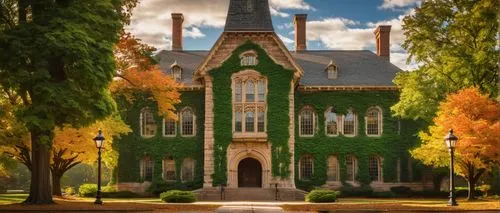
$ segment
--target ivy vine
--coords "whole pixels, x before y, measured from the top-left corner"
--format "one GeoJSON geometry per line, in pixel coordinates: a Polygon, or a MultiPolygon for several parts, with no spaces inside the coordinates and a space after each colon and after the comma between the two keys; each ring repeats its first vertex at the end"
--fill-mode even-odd
{"type": "Polygon", "coordinates": [[[204,123],[204,91],[190,91],[181,93],[181,103],[176,105],[176,109],[181,109],[185,107],[191,107],[196,115],[196,126],[197,128],[195,137],[180,137],[180,125],[177,123],[176,133],[176,137],[163,137],[163,118],[154,113],[157,126],[157,134],[151,138],[143,138],[140,134],[140,111],[145,107],[149,107],[152,111],[157,112],[158,109],[156,104],[148,99],[138,99],[132,106],[123,101],[119,102],[122,117],[126,122],[133,129],[133,133],[123,136],[113,144],[113,148],[118,151],[119,155],[117,172],[118,182],[143,182],[140,176],[140,161],[145,156],[149,156],[153,159],[154,163],[153,179],[152,186],[165,185],[162,176],[162,160],[167,156],[172,156],[176,165],[176,183],[167,183],[175,188],[201,188],[203,181],[203,151],[204,133],[203,129],[204,123]],[[190,158],[194,159],[196,163],[195,167],[194,180],[190,182],[182,182],[180,176],[182,163],[185,158],[190,158]]]}
{"type": "Polygon", "coordinates": [[[267,128],[268,140],[272,145],[272,175],[276,177],[280,177],[284,178],[289,177],[290,173],[289,167],[291,156],[288,145],[289,133],[288,129],[289,123],[289,100],[288,95],[291,90],[291,83],[294,72],[285,68],[280,65],[275,63],[259,45],[253,43],[249,40],[235,50],[230,58],[223,63],[220,67],[210,70],[209,73],[213,80],[214,122],[214,174],[212,174],[213,182],[214,186],[227,182],[227,171],[226,167],[227,163],[226,154],[228,147],[232,141],[232,116],[227,116],[232,114],[232,99],[231,78],[232,74],[248,69],[257,71],[268,79],[267,114],[267,128]],[[241,66],[239,55],[244,52],[251,50],[257,52],[258,65],[254,66],[241,66]],[[279,148],[282,151],[278,155],[276,151],[279,148]]]}
{"type": "Polygon", "coordinates": [[[395,91],[333,91],[329,92],[295,92],[296,125],[295,152],[295,174],[297,188],[308,189],[325,184],[327,176],[327,160],[329,156],[336,155],[340,168],[340,176],[342,183],[346,185],[346,176],[345,159],[347,155],[354,155],[358,161],[358,170],[356,180],[363,186],[367,186],[371,181],[369,174],[368,161],[371,156],[379,156],[383,158],[383,182],[394,182],[397,178],[397,160],[400,159],[400,176],[402,182],[414,181],[420,178],[421,173],[417,164],[413,165],[413,180],[408,180],[408,169],[409,149],[417,143],[418,139],[415,134],[420,127],[418,122],[404,120],[400,121],[396,118],[391,116],[390,107],[397,102],[399,93],[395,91]],[[338,114],[346,114],[349,109],[353,109],[357,116],[358,127],[356,137],[346,137],[342,135],[331,137],[325,135],[325,111],[332,106],[338,114]],[[365,113],[372,106],[379,106],[383,112],[383,134],[379,137],[368,137],[365,133],[365,113]],[[316,129],[314,137],[299,137],[299,111],[306,106],[314,107],[317,117],[316,129]],[[299,170],[298,166],[301,156],[306,154],[313,156],[314,162],[313,178],[308,181],[300,181],[299,176],[299,170]]]}

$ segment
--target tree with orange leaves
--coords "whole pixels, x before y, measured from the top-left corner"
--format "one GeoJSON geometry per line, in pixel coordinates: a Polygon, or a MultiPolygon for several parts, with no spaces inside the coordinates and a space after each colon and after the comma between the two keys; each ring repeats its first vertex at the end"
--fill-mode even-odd
{"type": "Polygon", "coordinates": [[[419,147],[411,151],[412,156],[417,159],[421,160],[424,164],[436,167],[442,167],[449,166],[449,154],[443,139],[449,129],[453,129],[459,138],[456,147],[456,172],[467,180],[469,188],[468,200],[475,199],[474,190],[475,186],[480,177],[488,171],[492,166],[500,164],[500,103],[487,97],[489,96],[481,94],[477,88],[469,88],[461,90],[455,94],[451,94],[440,104],[438,113],[434,120],[434,125],[430,126],[428,132],[420,132],[419,135],[423,143],[419,147]]]}
{"type": "Polygon", "coordinates": [[[132,102],[139,96],[153,101],[157,103],[160,115],[172,118],[176,118],[174,105],[180,102],[180,94],[177,90],[180,85],[172,77],[165,74],[157,64],[152,56],[155,49],[145,44],[142,44],[140,40],[128,33],[124,33],[120,36],[120,40],[115,49],[115,60],[117,64],[117,78],[112,84],[110,90],[116,96],[121,96],[125,97],[127,101],[132,102]]]}

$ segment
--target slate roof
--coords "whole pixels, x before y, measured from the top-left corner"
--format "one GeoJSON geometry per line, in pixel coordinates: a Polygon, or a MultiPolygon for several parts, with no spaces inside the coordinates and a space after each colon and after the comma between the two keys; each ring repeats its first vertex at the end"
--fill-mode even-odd
{"type": "Polygon", "coordinates": [[[170,68],[172,64],[176,63],[182,68],[182,72],[181,76],[182,82],[186,85],[193,85],[192,77],[194,73],[196,68],[201,64],[207,55],[208,55],[209,51],[168,51],[164,50],[164,51],[159,52],[156,56],[159,61],[160,66],[167,74],[171,75],[172,73],[170,68]]]}
{"type": "Polygon", "coordinates": [[[231,0],[230,3],[228,12],[224,31],[228,32],[233,31],[249,31],[253,32],[258,31],[274,31],[269,6],[268,0],[231,0]]]}
{"type": "Polygon", "coordinates": [[[296,61],[304,70],[304,75],[300,83],[301,85],[312,86],[395,86],[393,82],[397,72],[402,70],[385,59],[368,50],[354,50],[352,51],[310,51],[290,52],[296,61]],[[337,79],[328,79],[325,69],[332,60],[335,62],[338,68],[338,75],[337,79]]]}
{"type": "MultiPolygon", "coordinates": [[[[300,81],[300,85],[309,86],[395,86],[393,80],[397,72],[401,71],[398,67],[392,64],[387,60],[378,56],[369,50],[335,51],[312,51],[290,52],[296,61],[304,70],[304,75],[300,81]],[[325,69],[332,60],[338,65],[338,79],[328,79],[325,69]]],[[[209,51],[162,51],[156,56],[158,57],[162,68],[166,73],[171,74],[170,66],[175,62],[183,68],[182,77],[184,85],[193,85],[192,77],[195,70],[203,61],[206,56],[208,55],[209,51]]]]}

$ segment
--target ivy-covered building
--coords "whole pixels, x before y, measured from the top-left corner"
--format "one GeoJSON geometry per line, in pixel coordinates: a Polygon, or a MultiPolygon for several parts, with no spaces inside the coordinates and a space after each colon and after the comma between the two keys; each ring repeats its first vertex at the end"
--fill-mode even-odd
{"type": "Polygon", "coordinates": [[[124,109],[123,116],[135,131],[114,143],[119,155],[115,177],[119,190],[146,191],[160,191],[172,188],[199,189],[201,194],[209,195],[223,185],[230,191],[237,192],[249,188],[259,188],[263,191],[257,195],[265,198],[266,190],[278,188],[284,194],[314,187],[370,187],[376,191],[383,191],[395,186],[405,186],[421,191],[429,181],[422,177],[422,169],[410,158],[408,150],[417,143],[415,123],[391,117],[390,107],[398,101],[399,89],[392,83],[396,73],[402,71],[390,62],[390,26],[380,26],[373,30],[377,51],[338,51],[334,50],[314,51],[307,50],[306,33],[306,14],[299,14],[294,16],[295,36],[295,51],[289,51],[274,31],[267,0],[231,0],[225,29],[210,51],[183,51],[182,46],[183,14],[172,14],[173,24],[173,43],[171,51],[162,51],[157,56],[164,71],[183,84],[181,102],[177,107],[178,120],[160,118],[156,112],[157,108],[153,102],[144,101],[124,109]]]}

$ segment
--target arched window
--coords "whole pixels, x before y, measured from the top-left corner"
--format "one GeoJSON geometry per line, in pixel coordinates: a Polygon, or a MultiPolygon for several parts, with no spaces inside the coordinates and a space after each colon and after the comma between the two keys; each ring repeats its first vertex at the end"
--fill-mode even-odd
{"type": "Polygon", "coordinates": [[[241,61],[241,66],[256,66],[258,64],[256,52],[254,51],[247,51],[240,55],[241,61]]]}
{"type": "Polygon", "coordinates": [[[378,107],[373,107],[369,109],[368,108],[366,115],[366,134],[370,136],[380,136],[382,132],[382,112],[380,108],[378,107]]]}
{"type": "Polygon", "coordinates": [[[347,156],[345,160],[346,174],[346,180],[349,181],[355,181],[357,174],[357,160],[354,156],[350,155],[348,156],[347,156]]]}
{"type": "Polygon", "coordinates": [[[149,108],[145,108],[141,110],[140,117],[140,126],[141,130],[140,132],[142,137],[152,137],[156,135],[157,127],[156,122],[154,118],[153,114],[149,108]]]}
{"type": "Polygon", "coordinates": [[[328,74],[328,79],[336,79],[338,76],[338,66],[333,62],[335,61],[331,60],[326,69],[326,70],[328,74]]]}
{"type": "Polygon", "coordinates": [[[382,172],[381,161],[379,157],[373,156],[369,158],[369,174],[372,181],[382,181],[382,172]]]}
{"type": "Polygon", "coordinates": [[[326,130],[325,131],[328,136],[337,136],[339,131],[339,117],[335,111],[333,107],[330,107],[325,113],[325,126],[326,130]]]}
{"type": "Polygon", "coordinates": [[[185,109],[181,111],[181,135],[184,136],[194,136],[195,134],[195,116],[191,108],[185,108],[185,109]]]}
{"type": "Polygon", "coordinates": [[[194,176],[195,162],[192,158],[185,158],[183,161],[181,175],[181,180],[184,182],[192,181],[194,180],[194,176]]]}
{"type": "Polygon", "coordinates": [[[300,160],[299,165],[299,178],[304,181],[311,180],[313,176],[314,161],[312,156],[308,155],[304,155],[300,160]]]}
{"type": "Polygon", "coordinates": [[[265,133],[266,129],[266,112],[267,106],[266,102],[267,88],[267,80],[256,71],[247,70],[236,74],[233,77],[233,133],[245,133],[238,136],[253,136],[247,133],[265,133]]]}
{"type": "Polygon", "coordinates": [[[339,169],[338,160],[336,156],[329,156],[328,159],[327,177],[327,181],[337,182],[340,181],[339,174],[340,174],[339,169]]]}
{"type": "Polygon", "coordinates": [[[176,121],[172,118],[164,118],[163,121],[163,136],[168,137],[175,137],[176,135],[176,121]]]}
{"type": "Polygon", "coordinates": [[[177,61],[176,61],[171,65],[170,69],[171,67],[172,76],[176,81],[181,82],[182,80],[182,69],[177,63],[177,61]]]}
{"type": "Polygon", "coordinates": [[[141,173],[141,178],[145,181],[151,182],[153,178],[154,162],[152,158],[148,156],[146,156],[142,158],[140,163],[141,173]]]}
{"type": "Polygon", "coordinates": [[[343,134],[347,136],[354,136],[356,135],[357,125],[357,116],[353,111],[351,108],[345,116],[344,115],[343,130],[343,134]]]}
{"type": "Polygon", "coordinates": [[[312,136],[314,135],[315,125],[315,113],[312,107],[304,107],[306,108],[302,109],[299,115],[299,120],[300,136],[312,136]]]}
{"type": "Polygon", "coordinates": [[[176,169],[175,162],[172,156],[168,156],[163,159],[163,179],[166,181],[175,181],[176,179],[176,169]]]}

